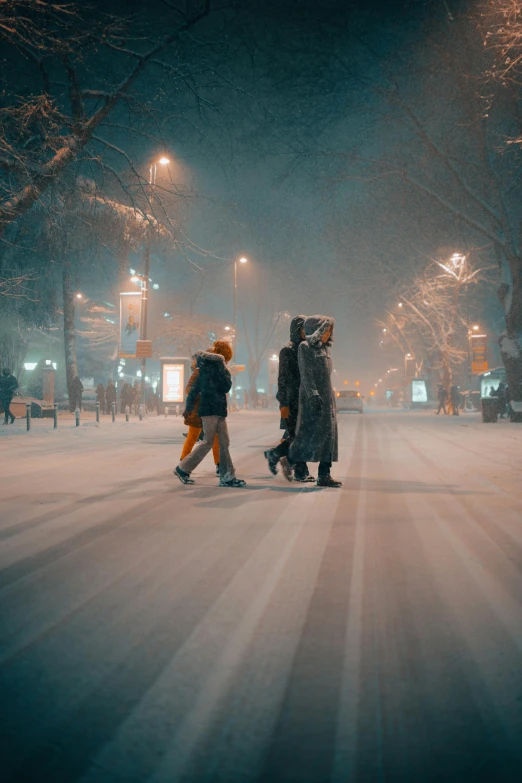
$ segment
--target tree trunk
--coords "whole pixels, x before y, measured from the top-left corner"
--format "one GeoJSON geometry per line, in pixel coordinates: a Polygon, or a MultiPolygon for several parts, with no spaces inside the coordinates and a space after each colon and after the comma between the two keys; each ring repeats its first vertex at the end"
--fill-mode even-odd
{"type": "Polygon", "coordinates": [[[506,371],[509,396],[511,400],[522,402],[522,258],[515,256],[509,256],[507,260],[509,267],[509,276],[505,274],[504,279],[508,278],[508,282],[503,282],[499,289],[498,294],[504,309],[505,315],[506,329],[500,336],[498,342],[506,371]]]}
{"type": "Polygon", "coordinates": [[[441,381],[444,388],[449,396],[452,383],[452,372],[451,361],[449,355],[443,352],[442,361],[443,362],[442,369],[442,377],[441,381]]]}
{"type": "Polygon", "coordinates": [[[76,347],[75,312],[74,294],[73,287],[71,270],[69,261],[64,261],[62,268],[63,306],[64,328],[64,346],[67,387],[70,411],[74,411],[75,401],[73,390],[73,381],[79,375],[78,370],[76,347]]]}
{"type": "Polygon", "coordinates": [[[255,408],[257,407],[258,394],[257,389],[257,380],[259,373],[260,368],[259,366],[259,362],[250,360],[248,363],[249,389],[249,399],[252,407],[255,408]]]}

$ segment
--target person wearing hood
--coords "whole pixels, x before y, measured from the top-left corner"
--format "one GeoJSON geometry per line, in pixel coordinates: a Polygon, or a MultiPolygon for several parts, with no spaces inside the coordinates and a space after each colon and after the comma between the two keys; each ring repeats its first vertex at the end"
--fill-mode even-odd
{"type": "MultiPolygon", "coordinates": [[[[202,420],[198,412],[200,401],[200,394],[194,402],[194,406],[190,413],[184,418],[184,422],[188,430],[181,454],[180,461],[183,461],[192,451],[197,442],[201,439],[203,424],[202,420]]],[[[199,375],[199,370],[196,365],[197,359],[197,353],[192,356],[192,373],[190,377],[185,390],[187,398],[199,375]]],[[[217,475],[219,475],[219,447],[218,436],[216,432],[212,448],[217,475]]],[[[214,347],[207,349],[207,353],[214,353],[214,347]]]]}
{"type": "Polygon", "coordinates": [[[186,420],[193,411],[199,396],[199,407],[198,412],[203,424],[203,439],[179,464],[173,471],[183,484],[194,484],[191,474],[212,448],[217,433],[219,444],[219,487],[244,487],[246,482],[236,478],[234,468],[229,451],[229,439],[226,420],[228,409],[227,395],[232,385],[231,375],[226,366],[232,355],[231,345],[225,341],[215,341],[212,352],[201,351],[197,354],[196,365],[199,372],[188,394],[184,416],[186,420]]]}
{"type": "MultiPolygon", "coordinates": [[[[307,316],[299,315],[292,319],[290,326],[290,341],[280,350],[279,358],[278,391],[276,397],[280,405],[281,421],[280,427],[285,430],[284,437],[277,446],[264,452],[270,471],[273,475],[277,475],[277,466],[280,460],[285,476],[290,479],[291,469],[288,462],[288,455],[291,443],[295,437],[299,405],[299,398],[300,376],[298,362],[298,349],[301,342],[305,339],[304,324],[307,316]]],[[[294,464],[294,480],[304,482],[313,480],[309,475],[306,462],[294,464]]]]}
{"type": "Polygon", "coordinates": [[[10,369],[4,368],[0,377],[0,399],[2,403],[4,411],[4,424],[8,425],[9,422],[13,423],[15,421],[15,417],[10,410],[10,406],[15,392],[18,387],[18,381],[16,377],[12,375],[10,369]]]}
{"type": "Polygon", "coordinates": [[[307,318],[304,323],[305,340],[300,343],[298,350],[298,362],[300,374],[299,410],[297,422],[296,436],[290,447],[289,460],[292,465],[304,462],[319,462],[317,485],[325,487],[341,487],[342,483],[333,479],[330,473],[332,463],[338,461],[338,439],[335,396],[331,381],[332,365],[330,347],[333,341],[334,319],[324,315],[316,315],[307,318]]]}

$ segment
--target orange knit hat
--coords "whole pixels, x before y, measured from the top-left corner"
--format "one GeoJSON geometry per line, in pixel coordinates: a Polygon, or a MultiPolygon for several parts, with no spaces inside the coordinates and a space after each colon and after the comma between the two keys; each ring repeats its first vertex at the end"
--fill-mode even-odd
{"type": "Polygon", "coordinates": [[[214,353],[219,354],[224,357],[225,361],[228,362],[232,358],[233,352],[230,344],[226,341],[219,340],[215,341],[213,347],[214,353]]]}

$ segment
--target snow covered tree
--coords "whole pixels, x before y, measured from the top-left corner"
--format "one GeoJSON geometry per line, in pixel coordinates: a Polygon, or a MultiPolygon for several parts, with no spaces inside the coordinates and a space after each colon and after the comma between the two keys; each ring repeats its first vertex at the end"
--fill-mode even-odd
{"type": "Polygon", "coordinates": [[[111,13],[94,4],[4,0],[0,5],[0,38],[4,57],[0,69],[0,236],[10,236],[18,220],[73,166],[81,166],[93,176],[110,181],[120,202],[134,204],[137,193],[150,202],[147,186],[148,179],[132,162],[132,139],[140,138],[161,146],[164,123],[187,108],[202,109],[198,78],[202,73],[201,63],[196,64],[203,48],[207,56],[212,47],[212,34],[202,31],[200,40],[190,35],[211,12],[210,0],[169,1],[158,3],[159,14],[153,14],[149,4],[138,14],[111,13]],[[122,162],[132,171],[137,190],[133,195],[121,175],[122,162]],[[166,100],[164,87],[166,80],[170,84],[166,100]]]}
{"type": "Polygon", "coordinates": [[[403,358],[409,354],[416,363],[418,371],[427,357],[433,369],[439,371],[443,386],[449,391],[453,381],[454,370],[464,362],[468,355],[469,315],[469,288],[478,285],[485,277],[487,270],[473,265],[466,255],[455,253],[449,259],[432,261],[421,274],[417,276],[406,290],[402,290],[396,299],[397,304],[388,315],[387,320],[378,322],[383,332],[383,341],[390,340],[399,347],[403,358]]]}

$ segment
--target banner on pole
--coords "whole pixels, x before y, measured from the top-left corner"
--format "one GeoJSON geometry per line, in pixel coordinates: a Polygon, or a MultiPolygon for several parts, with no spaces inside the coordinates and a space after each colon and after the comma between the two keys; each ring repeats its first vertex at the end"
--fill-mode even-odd
{"type": "Polygon", "coordinates": [[[487,356],[487,335],[471,335],[471,342],[472,366],[472,374],[481,374],[488,371],[489,366],[487,356]]]}
{"type": "Polygon", "coordinates": [[[141,292],[124,292],[120,294],[120,357],[129,358],[136,358],[136,344],[140,337],[141,317],[142,297],[141,292]]]}

